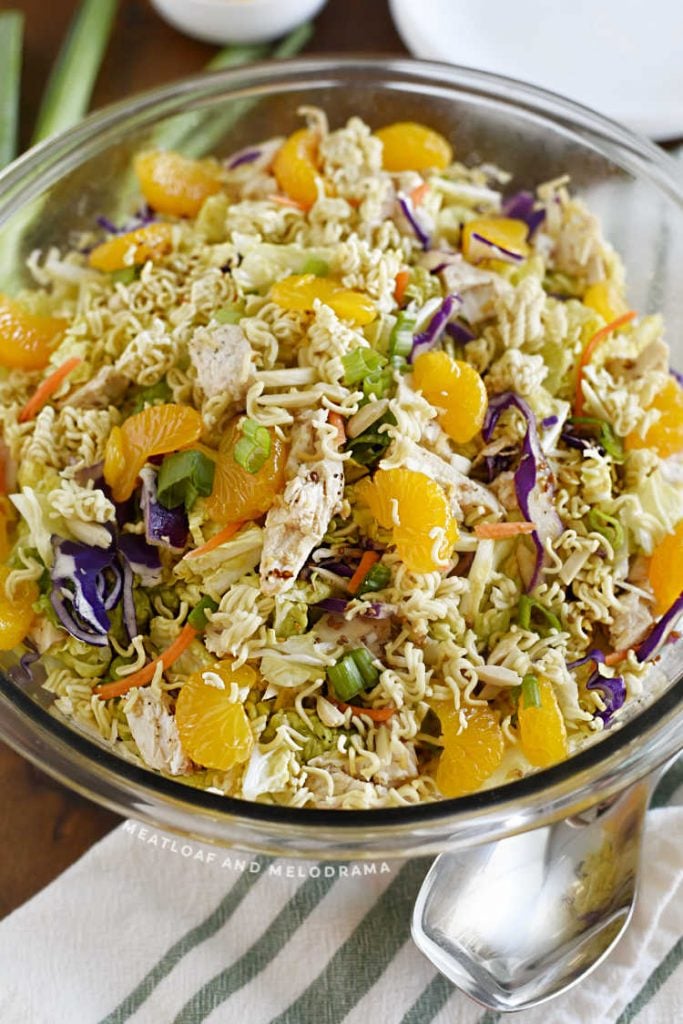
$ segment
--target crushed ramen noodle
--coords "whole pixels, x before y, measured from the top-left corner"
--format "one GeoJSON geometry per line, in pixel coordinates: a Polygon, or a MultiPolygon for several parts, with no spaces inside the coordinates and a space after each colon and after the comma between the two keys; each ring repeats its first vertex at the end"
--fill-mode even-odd
{"type": "Polygon", "coordinates": [[[514,193],[503,171],[454,161],[451,143],[428,127],[404,122],[373,131],[357,117],[333,131],[321,111],[304,110],[305,126],[288,138],[271,139],[222,162],[151,150],[136,157],[140,210],[124,224],[99,218],[91,233],[28,260],[36,287],[0,300],[0,429],[3,469],[0,499],[0,645],[52,694],[52,712],[109,743],[121,756],[194,787],[270,804],[343,809],[399,806],[466,794],[563,761],[652,688],[650,668],[676,623],[683,587],[683,388],[669,364],[661,319],[629,310],[621,262],[565,178],[514,193]]]}

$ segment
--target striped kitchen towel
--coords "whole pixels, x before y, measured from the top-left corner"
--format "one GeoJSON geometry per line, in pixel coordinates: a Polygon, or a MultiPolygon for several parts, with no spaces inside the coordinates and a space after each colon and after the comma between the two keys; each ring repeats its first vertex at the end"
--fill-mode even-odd
{"type": "MultiPolygon", "coordinates": [[[[316,863],[265,858],[205,846],[128,821],[103,840],[47,888],[0,924],[0,1021],[4,1024],[340,1024],[495,1024],[500,1016],[484,1010],[453,988],[418,951],[410,939],[411,910],[429,862],[316,863]]],[[[536,1010],[509,1015],[514,1024],[667,1024],[683,1018],[683,758],[660,783],[647,821],[640,902],[628,933],[605,963],[573,991],[536,1010]]]]}

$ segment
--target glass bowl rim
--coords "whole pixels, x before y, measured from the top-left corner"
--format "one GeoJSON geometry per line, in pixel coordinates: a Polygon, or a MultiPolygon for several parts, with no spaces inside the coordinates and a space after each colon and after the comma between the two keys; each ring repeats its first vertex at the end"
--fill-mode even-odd
{"type": "MultiPolygon", "coordinates": [[[[49,737],[53,750],[65,746],[67,762],[82,771],[84,758],[89,776],[87,786],[53,769],[52,774],[96,800],[106,802],[97,790],[98,768],[112,777],[115,785],[132,782],[138,792],[195,815],[204,811],[212,819],[274,826],[285,824],[304,834],[322,827],[339,834],[357,829],[397,828],[404,832],[418,825],[457,825],[493,812],[512,813],[521,808],[547,818],[574,803],[594,803],[642,777],[676,753],[683,744],[677,737],[683,718],[683,675],[621,727],[562,763],[514,781],[462,797],[396,807],[346,811],[264,804],[195,789],[128,761],[44,710],[0,671],[0,705],[43,741],[49,737]]],[[[146,91],[96,111],[73,128],[28,150],[0,174],[0,226],[84,159],[84,144],[96,144],[117,128],[142,129],[152,121],[186,112],[186,102],[264,94],[311,83],[305,75],[326,75],[330,86],[345,75],[380,74],[398,76],[402,85],[421,82],[424,88],[458,89],[467,96],[481,95],[493,102],[511,106],[516,112],[565,124],[587,148],[593,142],[600,154],[637,178],[645,178],[683,209],[683,194],[674,160],[648,139],[574,101],[525,82],[461,66],[393,57],[333,55],[268,61],[196,75],[146,91]]],[[[51,766],[26,743],[10,735],[8,742],[50,774],[51,766]]],[[[121,811],[121,805],[109,799],[108,805],[121,811]]],[[[4,721],[0,715],[0,738],[4,721]]]]}

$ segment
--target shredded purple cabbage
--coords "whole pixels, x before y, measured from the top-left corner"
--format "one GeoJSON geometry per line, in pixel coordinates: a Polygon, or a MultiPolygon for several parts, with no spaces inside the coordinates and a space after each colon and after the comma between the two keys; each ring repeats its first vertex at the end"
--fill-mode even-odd
{"type": "Polygon", "coordinates": [[[619,676],[611,678],[602,676],[598,666],[586,685],[586,689],[594,691],[600,691],[605,706],[604,710],[597,710],[594,717],[601,719],[607,728],[610,724],[614,715],[624,704],[626,697],[626,688],[623,678],[619,676]]]}
{"type": "Polygon", "coordinates": [[[678,618],[683,612],[683,591],[672,605],[657,622],[648,636],[642,642],[636,650],[635,654],[638,661],[642,662],[647,660],[653,656],[657,650],[664,642],[668,634],[678,618]]]}
{"type": "Polygon", "coordinates": [[[50,598],[53,607],[60,621],[70,634],[78,639],[95,646],[106,646],[110,622],[108,612],[113,606],[111,599],[112,590],[121,592],[121,581],[115,545],[107,549],[95,548],[81,543],[53,537],[55,556],[51,574],[52,586],[50,598]]]}
{"type": "Polygon", "coordinates": [[[499,244],[493,242],[489,239],[477,232],[472,232],[470,239],[470,253],[473,259],[477,259],[476,249],[473,252],[472,241],[479,243],[484,250],[480,258],[485,258],[489,257],[496,258],[505,258],[515,263],[520,263],[524,261],[524,256],[499,244]]]}
{"type": "Polygon", "coordinates": [[[347,599],[333,597],[324,599],[317,603],[314,607],[322,611],[334,614],[344,614],[348,606],[349,602],[347,599]]]}
{"type": "Polygon", "coordinates": [[[411,352],[407,362],[412,363],[417,353],[417,349],[424,346],[433,347],[437,342],[446,328],[455,309],[456,300],[460,304],[462,300],[458,294],[448,294],[435,313],[425,331],[415,335],[411,352]]]}
{"type": "Polygon", "coordinates": [[[536,559],[533,571],[525,581],[527,591],[532,591],[537,585],[546,561],[545,541],[549,538],[556,538],[563,531],[563,525],[552,503],[554,483],[539,441],[535,417],[528,405],[521,397],[512,392],[504,392],[491,397],[482,430],[483,439],[488,443],[502,413],[508,408],[515,407],[522,413],[527,421],[527,428],[522,447],[522,455],[515,477],[515,487],[518,503],[525,518],[534,524],[535,528],[531,536],[536,549],[536,559]]]}
{"type": "Polygon", "coordinates": [[[600,649],[591,649],[584,657],[572,662],[568,662],[566,667],[570,670],[573,670],[592,661],[596,663],[604,663],[605,659],[605,655],[600,649]]]}
{"type": "Polygon", "coordinates": [[[546,417],[541,421],[541,425],[544,429],[548,429],[551,427],[556,425],[559,421],[557,415],[553,415],[546,417]]]}
{"type": "Polygon", "coordinates": [[[130,567],[133,573],[139,576],[143,586],[154,586],[160,584],[162,577],[162,567],[158,548],[151,545],[141,536],[129,533],[124,533],[119,537],[118,546],[120,553],[130,567]]]}
{"type": "Polygon", "coordinates": [[[445,329],[448,335],[459,344],[466,344],[476,338],[475,333],[460,320],[456,320],[448,323],[445,329]]]}
{"type": "Polygon", "coordinates": [[[141,506],[143,510],[145,525],[145,536],[148,544],[158,547],[165,547],[175,551],[181,551],[186,547],[189,531],[189,525],[186,510],[182,505],[170,510],[163,507],[157,500],[156,473],[151,469],[142,469],[140,474],[142,481],[141,506]]]}
{"type": "Polygon", "coordinates": [[[425,251],[430,247],[430,238],[421,225],[415,214],[411,200],[400,193],[398,196],[398,202],[402,212],[412,229],[419,242],[425,251]]]}
{"type": "Polygon", "coordinates": [[[542,207],[535,209],[536,199],[530,191],[520,191],[508,197],[502,204],[501,211],[504,217],[521,220],[527,224],[529,240],[530,240],[545,218],[545,211],[542,207]]]}
{"type": "Polygon", "coordinates": [[[683,374],[670,366],[669,371],[670,375],[683,387],[683,374]]]}
{"type": "Polygon", "coordinates": [[[242,165],[252,163],[259,159],[262,154],[262,149],[249,148],[238,152],[228,159],[226,166],[227,170],[232,170],[242,165]]]}
{"type": "Polygon", "coordinates": [[[115,225],[107,216],[98,216],[95,221],[102,229],[111,234],[124,234],[130,232],[154,222],[157,218],[153,210],[145,203],[136,214],[127,222],[120,226],[115,225]]]}

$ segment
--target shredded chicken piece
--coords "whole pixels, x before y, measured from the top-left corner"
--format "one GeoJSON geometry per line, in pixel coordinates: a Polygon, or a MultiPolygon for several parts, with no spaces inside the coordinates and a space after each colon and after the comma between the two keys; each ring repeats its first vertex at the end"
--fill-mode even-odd
{"type": "Polygon", "coordinates": [[[609,630],[611,642],[615,650],[623,651],[632,648],[642,640],[648,631],[654,620],[650,605],[644,600],[642,596],[634,592],[628,592],[620,597],[620,608],[614,613],[613,620],[609,630]]]}
{"type": "Polygon", "coordinates": [[[193,764],[182,749],[176,721],[169,707],[168,698],[159,696],[149,689],[140,690],[134,704],[126,710],[126,717],[133,737],[145,762],[149,767],[175,775],[189,774],[193,769],[193,764]]]}
{"type": "Polygon", "coordinates": [[[496,304],[501,298],[512,290],[507,281],[499,275],[472,265],[459,254],[450,255],[437,253],[432,258],[442,257],[438,262],[447,264],[440,271],[441,280],[447,292],[458,294],[462,300],[461,314],[473,325],[491,317],[496,313],[496,304]]]}
{"type": "Polygon", "coordinates": [[[211,398],[222,393],[230,400],[236,404],[243,402],[247,392],[252,369],[251,360],[252,348],[238,325],[226,324],[225,325],[197,328],[189,344],[190,359],[196,370],[199,385],[207,398],[211,398]]]}
{"type": "Polygon", "coordinates": [[[496,496],[503,506],[508,511],[513,511],[518,509],[518,502],[515,484],[515,474],[511,471],[503,471],[494,479],[490,485],[491,490],[496,496]]]}
{"type": "Polygon", "coordinates": [[[308,418],[297,424],[293,430],[291,454],[287,466],[288,473],[295,473],[269,511],[266,519],[260,569],[261,591],[268,596],[283,593],[291,588],[311,552],[322,540],[333,516],[341,511],[344,487],[343,462],[330,458],[318,458],[305,462],[294,461],[291,455],[310,451],[312,446],[320,454],[320,440],[316,428],[321,425],[318,419],[308,418]]]}
{"type": "Polygon", "coordinates": [[[68,405],[75,408],[92,408],[107,409],[111,404],[116,404],[123,395],[130,383],[129,378],[117,369],[116,365],[105,365],[86,383],[68,396],[68,405]]]}
{"type": "Polygon", "coordinates": [[[391,633],[391,622],[390,618],[369,620],[361,616],[347,621],[340,615],[325,615],[317,623],[314,628],[315,633],[321,640],[339,643],[345,646],[352,647],[362,644],[368,648],[376,657],[381,658],[391,633]]]}

